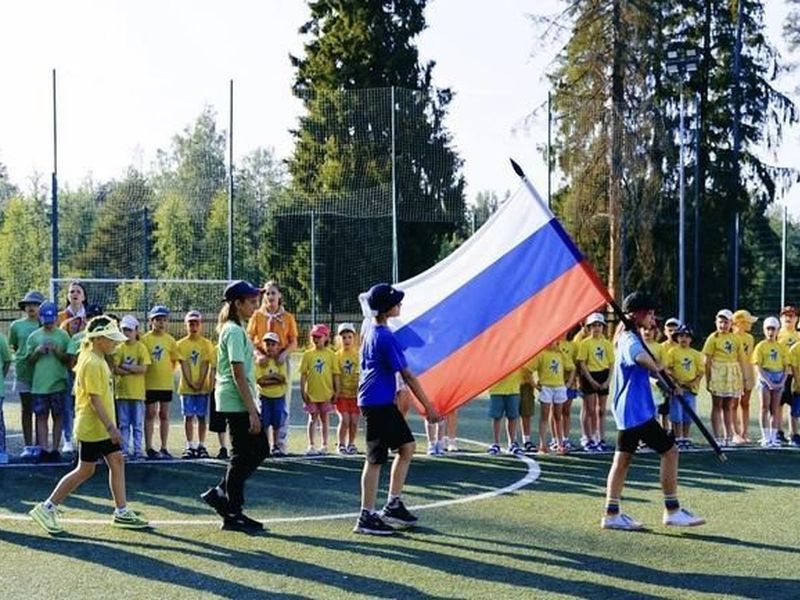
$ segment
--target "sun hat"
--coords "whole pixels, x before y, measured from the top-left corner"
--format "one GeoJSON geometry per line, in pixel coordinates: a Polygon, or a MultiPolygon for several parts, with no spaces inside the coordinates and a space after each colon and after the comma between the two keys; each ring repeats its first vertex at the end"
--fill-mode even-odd
{"type": "Polygon", "coordinates": [[[743,309],[739,309],[733,313],[732,318],[733,322],[746,322],[755,323],[758,319],[758,317],[754,316],[747,310],[743,309]]]}
{"type": "Polygon", "coordinates": [[[27,292],[23,298],[18,303],[18,307],[23,310],[25,306],[31,304],[40,305],[45,301],[45,297],[40,292],[31,290],[27,292]]]}
{"type": "Polygon", "coordinates": [[[104,337],[116,342],[123,342],[128,339],[120,330],[114,320],[106,316],[92,318],[87,326],[86,331],[86,339],[94,339],[104,337]],[[105,324],[98,324],[103,320],[107,320],[105,324]]]}

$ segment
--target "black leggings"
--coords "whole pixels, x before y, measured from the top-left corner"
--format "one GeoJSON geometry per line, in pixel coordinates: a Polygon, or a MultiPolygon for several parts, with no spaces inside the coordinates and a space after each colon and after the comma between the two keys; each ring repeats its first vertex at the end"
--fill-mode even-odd
{"type": "Polygon", "coordinates": [[[247,412],[222,413],[229,427],[232,449],[231,457],[226,472],[219,485],[226,493],[231,513],[236,513],[240,512],[244,503],[244,483],[269,454],[269,445],[263,428],[258,435],[249,433],[249,417],[247,412]]]}

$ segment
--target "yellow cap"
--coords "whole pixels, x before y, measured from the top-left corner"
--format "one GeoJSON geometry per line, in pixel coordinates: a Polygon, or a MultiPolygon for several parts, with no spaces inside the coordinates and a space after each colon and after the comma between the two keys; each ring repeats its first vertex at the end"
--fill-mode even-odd
{"type": "Polygon", "coordinates": [[[755,323],[758,319],[758,317],[753,316],[750,312],[744,309],[741,309],[734,312],[732,318],[732,322],[746,322],[755,323]]]}

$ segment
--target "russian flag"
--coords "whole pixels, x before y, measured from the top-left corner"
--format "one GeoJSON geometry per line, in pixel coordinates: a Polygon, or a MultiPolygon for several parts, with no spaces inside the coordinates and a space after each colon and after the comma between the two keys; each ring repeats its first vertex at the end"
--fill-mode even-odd
{"type": "Polygon", "coordinates": [[[406,293],[400,316],[390,320],[389,325],[403,347],[410,367],[440,414],[447,414],[523,365],[550,343],[590,313],[608,302],[607,290],[530,183],[523,179],[523,184],[470,239],[444,260],[419,275],[395,286],[406,293]]]}

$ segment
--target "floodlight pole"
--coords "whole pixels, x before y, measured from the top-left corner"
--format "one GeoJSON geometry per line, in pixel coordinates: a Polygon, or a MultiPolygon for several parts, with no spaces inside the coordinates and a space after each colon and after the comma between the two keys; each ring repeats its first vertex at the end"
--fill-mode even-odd
{"type": "Polygon", "coordinates": [[[788,223],[788,207],[784,202],[782,213],[782,220],[781,267],[781,307],[786,306],[786,283],[787,261],[787,245],[788,223]]]}
{"type": "Polygon", "coordinates": [[[312,325],[316,323],[317,316],[316,304],[317,300],[316,295],[316,242],[315,221],[316,215],[314,210],[311,210],[310,215],[310,247],[310,269],[311,291],[311,313],[312,325]]]}
{"type": "Polygon", "coordinates": [[[395,86],[391,86],[390,91],[391,113],[391,177],[392,209],[392,279],[393,283],[398,283],[399,278],[398,218],[397,203],[396,175],[396,109],[395,86]]]}
{"type": "Polygon", "coordinates": [[[233,251],[234,245],[233,241],[234,229],[234,205],[233,207],[234,189],[233,160],[233,125],[234,121],[233,110],[233,105],[234,83],[231,78],[229,86],[229,116],[228,157],[228,222],[227,227],[228,231],[227,250],[227,279],[233,281],[233,251]]]}
{"type": "MultiPolygon", "coordinates": [[[[53,280],[59,279],[59,245],[58,190],[57,170],[58,158],[57,131],[57,96],[56,69],[52,69],[52,108],[53,130],[53,169],[51,177],[51,233],[52,237],[51,250],[51,276],[53,280]]],[[[51,286],[51,299],[55,300],[55,280],[51,286]]]]}
{"type": "Polygon", "coordinates": [[[678,295],[679,313],[679,319],[681,323],[685,323],[685,216],[685,154],[684,150],[685,130],[684,121],[685,111],[683,89],[683,77],[681,77],[679,88],[679,102],[680,106],[679,111],[680,115],[679,119],[680,123],[679,128],[680,141],[679,146],[679,226],[678,237],[679,259],[679,291],[678,295]]]}

